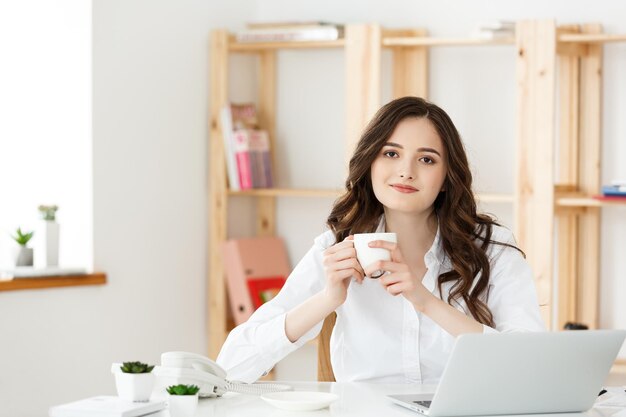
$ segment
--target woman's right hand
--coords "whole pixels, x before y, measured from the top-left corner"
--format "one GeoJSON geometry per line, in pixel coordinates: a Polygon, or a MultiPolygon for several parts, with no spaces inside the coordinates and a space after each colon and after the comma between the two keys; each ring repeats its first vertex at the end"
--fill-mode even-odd
{"type": "Polygon", "coordinates": [[[329,247],[323,254],[324,258],[323,263],[326,275],[326,286],[324,290],[325,295],[334,303],[338,306],[344,303],[347,297],[347,290],[353,277],[357,282],[362,283],[365,275],[363,270],[356,257],[356,252],[353,241],[353,236],[351,235],[341,242],[329,247]]]}

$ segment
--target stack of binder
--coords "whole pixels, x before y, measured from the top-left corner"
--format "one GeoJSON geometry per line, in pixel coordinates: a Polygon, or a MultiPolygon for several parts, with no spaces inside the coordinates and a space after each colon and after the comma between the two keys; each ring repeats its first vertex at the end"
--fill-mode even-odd
{"type": "Polygon", "coordinates": [[[251,314],[264,303],[268,301],[278,293],[284,284],[291,270],[283,240],[278,237],[259,237],[255,238],[232,239],[225,242],[222,247],[230,305],[233,318],[237,325],[247,321],[251,314]]]}

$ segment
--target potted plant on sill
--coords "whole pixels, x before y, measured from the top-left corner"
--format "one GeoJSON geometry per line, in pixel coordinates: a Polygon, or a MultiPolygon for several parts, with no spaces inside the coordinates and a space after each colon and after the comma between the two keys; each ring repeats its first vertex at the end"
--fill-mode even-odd
{"type": "Polygon", "coordinates": [[[149,365],[139,362],[124,362],[120,368],[121,372],[116,372],[115,375],[117,392],[119,397],[126,400],[136,402],[145,402],[149,401],[153,388],[155,380],[155,376],[152,372],[154,365],[149,365]]]}
{"type": "Polygon", "coordinates": [[[197,408],[199,387],[195,385],[189,385],[179,384],[167,387],[166,389],[169,395],[168,406],[171,417],[193,417],[197,408]]]}
{"type": "Polygon", "coordinates": [[[11,237],[20,246],[16,252],[15,261],[15,267],[22,266],[33,266],[33,249],[27,247],[28,242],[30,241],[33,236],[34,232],[28,232],[24,233],[19,226],[15,235],[11,237]]]}

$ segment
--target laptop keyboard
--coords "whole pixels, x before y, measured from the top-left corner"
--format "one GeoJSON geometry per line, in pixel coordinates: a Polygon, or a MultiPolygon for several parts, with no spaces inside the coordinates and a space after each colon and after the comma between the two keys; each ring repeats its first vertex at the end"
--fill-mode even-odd
{"type": "Polygon", "coordinates": [[[429,408],[431,404],[432,401],[413,401],[413,403],[417,404],[424,407],[429,408]]]}

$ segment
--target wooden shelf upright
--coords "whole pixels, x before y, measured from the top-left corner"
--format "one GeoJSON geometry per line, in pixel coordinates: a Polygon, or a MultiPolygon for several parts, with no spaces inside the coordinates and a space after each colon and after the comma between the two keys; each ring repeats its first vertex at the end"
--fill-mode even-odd
{"type": "Polygon", "coordinates": [[[518,162],[516,218],[518,241],[527,254],[535,273],[544,319],[553,329],[561,329],[567,321],[582,322],[593,328],[598,328],[598,319],[601,207],[620,203],[594,200],[591,196],[599,193],[601,184],[602,100],[603,42],[626,42],[626,35],[604,35],[599,24],[557,26],[554,20],[518,21],[517,31],[518,115],[518,162]],[[557,268],[557,287],[553,286],[553,267],[557,268]],[[560,128],[556,137],[555,120],[560,128]]]}

